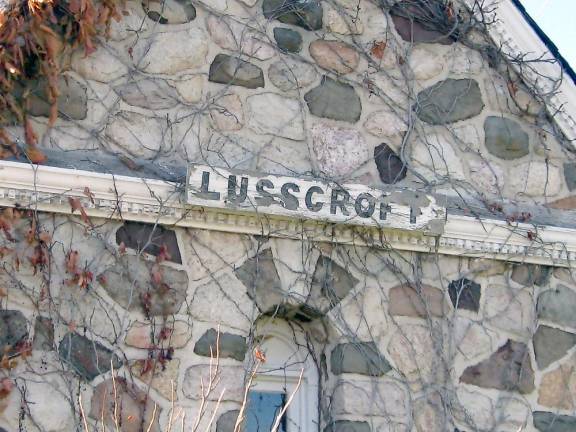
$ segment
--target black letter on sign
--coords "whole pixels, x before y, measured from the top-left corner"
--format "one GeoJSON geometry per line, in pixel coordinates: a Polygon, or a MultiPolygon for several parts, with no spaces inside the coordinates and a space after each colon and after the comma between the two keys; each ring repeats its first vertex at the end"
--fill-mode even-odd
{"type": "Polygon", "coordinates": [[[331,214],[336,214],[336,208],[339,207],[344,216],[348,216],[349,214],[347,207],[350,197],[349,193],[343,189],[333,189],[331,196],[331,206],[330,210],[331,214]],[[342,199],[338,198],[342,195],[342,199]]]}
{"type": "Polygon", "coordinates": [[[207,190],[209,189],[210,172],[204,171],[202,174],[202,181],[201,185],[200,192],[196,192],[195,195],[203,199],[212,200],[220,200],[220,193],[207,190]]]}
{"type": "Polygon", "coordinates": [[[410,210],[410,222],[411,224],[415,224],[417,220],[417,216],[414,207],[411,207],[410,210]]]}
{"type": "Polygon", "coordinates": [[[360,217],[364,218],[368,218],[372,216],[375,210],[375,198],[371,194],[367,193],[359,194],[355,202],[355,208],[356,212],[360,217]],[[368,207],[364,208],[363,204],[364,200],[368,202],[368,207]]]}
{"type": "Polygon", "coordinates": [[[293,183],[284,183],[281,188],[281,192],[283,199],[284,203],[283,204],[286,209],[290,210],[294,210],[298,209],[299,203],[297,197],[290,193],[291,191],[295,192],[299,192],[300,190],[299,186],[293,183]]]}
{"type": "Polygon", "coordinates": [[[311,186],[308,190],[305,196],[305,200],[306,206],[309,210],[313,212],[317,212],[321,210],[324,204],[320,202],[314,203],[311,201],[313,193],[324,194],[324,192],[320,187],[316,186],[311,186]]]}
{"type": "Polygon", "coordinates": [[[392,211],[390,210],[392,210],[390,205],[383,203],[381,203],[380,206],[380,220],[386,220],[387,218],[387,213],[392,211]]]}
{"type": "Polygon", "coordinates": [[[275,201],[274,196],[269,192],[264,190],[264,188],[274,189],[273,183],[267,179],[262,179],[257,182],[256,187],[257,192],[259,192],[261,196],[259,197],[255,197],[255,202],[256,200],[257,205],[266,207],[276,202],[275,201]]]}
{"type": "Polygon", "coordinates": [[[228,184],[228,192],[227,201],[233,204],[239,204],[245,201],[247,196],[248,182],[248,177],[242,177],[241,180],[240,192],[238,194],[236,193],[237,183],[237,179],[235,175],[229,175],[228,184]]]}

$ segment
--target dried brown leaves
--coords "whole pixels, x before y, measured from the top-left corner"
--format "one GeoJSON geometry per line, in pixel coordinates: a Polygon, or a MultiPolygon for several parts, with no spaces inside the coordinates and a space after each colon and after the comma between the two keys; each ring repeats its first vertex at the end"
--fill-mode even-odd
{"type": "Polygon", "coordinates": [[[45,80],[47,102],[51,105],[48,125],[52,126],[56,121],[58,113],[57,102],[59,94],[59,86],[58,82],[61,72],[59,61],[65,47],[83,47],[87,56],[95,50],[96,37],[109,29],[111,19],[121,19],[116,0],[97,2],[90,0],[25,0],[14,4],[8,11],[0,11],[0,158],[18,155],[20,151],[6,132],[5,126],[16,123],[23,126],[27,147],[26,154],[31,163],[43,163],[46,157],[37,146],[38,138],[28,117],[28,105],[32,87],[41,80],[45,80]]]}

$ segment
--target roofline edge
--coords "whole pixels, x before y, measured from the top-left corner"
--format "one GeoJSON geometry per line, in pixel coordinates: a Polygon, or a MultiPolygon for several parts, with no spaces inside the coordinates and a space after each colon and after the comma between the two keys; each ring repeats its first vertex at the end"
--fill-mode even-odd
{"type": "Polygon", "coordinates": [[[548,111],[554,114],[553,118],[562,132],[568,140],[572,142],[576,150],[576,85],[570,74],[571,68],[565,69],[563,63],[543,40],[541,36],[530,22],[525,14],[517,6],[517,0],[497,0],[496,20],[489,28],[490,33],[496,43],[500,44],[510,56],[520,56],[531,53],[533,58],[541,56],[550,59],[555,59],[558,63],[540,62],[534,63],[535,71],[528,71],[524,70],[522,75],[528,82],[544,93],[549,92],[548,86],[550,82],[544,82],[541,77],[550,77],[554,79],[563,78],[556,91],[548,100],[548,111]]]}

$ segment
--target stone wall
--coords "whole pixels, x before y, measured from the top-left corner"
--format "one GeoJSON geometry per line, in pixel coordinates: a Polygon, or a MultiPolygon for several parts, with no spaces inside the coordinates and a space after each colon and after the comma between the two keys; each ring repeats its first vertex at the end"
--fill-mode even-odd
{"type": "MultiPolygon", "coordinates": [[[[115,408],[123,430],[167,430],[170,417],[186,412],[185,430],[190,430],[201,403],[200,377],[208,377],[210,357],[219,336],[220,381],[207,403],[212,410],[222,388],[226,387],[212,431],[228,432],[242,403],[244,383],[265,333],[255,331],[255,324],[274,316],[295,326],[308,342],[298,346],[320,373],[319,430],[358,431],[570,431],[576,426],[574,372],[576,357],[576,283],[567,269],[483,260],[256,237],[196,230],[164,229],[133,222],[122,224],[91,220],[98,228],[89,231],[76,219],[39,214],[38,226],[52,251],[50,263],[43,266],[29,258],[28,245],[15,252],[23,259],[16,270],[14,258],[4,259],[0,344],[4,350],[0,424],[5,430],[82,431],[81,403],[91,430],[101,430],[102,417],[110,431],[115,408]]],[[[27,233],[25,218],[14,225],[14,238],[27,233]]]]}
{"type": "MultiPolygon", "coordinates": [[[[419,1],[334,0],[326,1],[235,0],[187,1],[167,0],[163,2],[126,2],[123,20],[111,26],[109,38],[90,57],[80,50],[65,58],[57,126],[43,139],[43,146],[67,151],[80,149],[113,154],[125,160],[152,159],[162,166],[192,161],[276,173],[306,174],[379,186],[394,185],[468,194],[492,200],[502,199],[548,203],[555,207],[571,208],[572,199],[564,200],[576,186],[573,158],[545,110],[546,95],[533,93],[511,66],[513,62],[503,56],[489,39],[486,26],[463,9],[443,9],[439,2],[429,2],[432,6],[419,6],[419,1]]],[[[32,106],[34,124],[40,134],[44,131],[49,108],[40,82],[32,106]]],[[[21,134],[18,128],[10,129],[15,138],[21,134]]],[[[525,71],[532,73],[528,62],[525,71]]]]}
{"type": "MultiPolygon", "coordinates": [[[[203,406],[211,412],[222,388],[226,388],[211,431],[232,431],[247,379],[264,334],[257,327],[271,316],[290,324],[305,342],[298,347],[311,360],[319,375],[317,430],[375,432],[576,431],[576,318],[576,282],[568,269],[233,234],[6,210],[0,215],[0,302],[0,340],[4,354],[0,370],[0,431],[68,431],[93,430],[164,431],[184,417],[184,430],[193,430],[195,416],[203,406]],[[207,377],[217,337],[220,341],[220,382],[203,405],[200,377],[207,377]]],[[[309,175],[335,181],[399,187],[481,199],[496,214],[509,201],[573,209],[576,184],[576,162],[545,108],[545,95],[533,93],[489,39],[485,26],[458,5],[440,8],[438,2],[394,2],[361,0],[167,0],[126,3],[124,15],[94,53],[72,52],[64,61],[58,123],[44,135],[41,146],[64,152],[85,151],[96,164],[103,154],[117,156],[135,176],[146,159],[162,170],[192,162],[294,176],[309,175]]],[[[40,82],[32,102],[34,128],[45,132],[49,110],[40,82]]],[[[9,130],[16,139],[23,133],[16,125],[9,130]]],[[[210,419],[209,414],[200,421],[201,431],[210,419]]]]}

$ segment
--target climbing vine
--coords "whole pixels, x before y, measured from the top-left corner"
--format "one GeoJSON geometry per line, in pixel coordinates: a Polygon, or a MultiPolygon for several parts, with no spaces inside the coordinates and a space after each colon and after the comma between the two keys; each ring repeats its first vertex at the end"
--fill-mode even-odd
{"type": "Polygon", "coordinates": [[[573,364],[576,323],[568,307],[576,304],[570,262],[554,267],[521,262],[549,258],[551,245],[541,242],[541,224],[574,224],[558,210],[575,209],[576,168],[570,143],[554,123],[556,113],[546,108],[564,77],[536,77],[538,65],[555,59],[513,54],[492,39],[498,9],[490,1],[404,0],[170,0],[120,3],[114,0],[39,0],[9,4],[0,14],[0,157],[111,174],[109,197],[101,201],[88,184],[75,185],[57,195],[1,191],[0,233],[0,427],[23,431],[241,431],[250,390],[261,374],[273,371],[286,397],[305,391],[315,423],[305,430],[422,432],[546,430],[556,419],[574,425],[573,406],[556,385],[573,364]],[[475,253],[483,259],[435,253],[443,239],[407,234],[412,252],[396,246],[404,234],[385,230],[370,238],[361,229],[350,243],[309,238],[304,230],[297,240],[266,231],[266,219],[252,227],[258,234],[235,234],[191,228],[210,213],[180,206],[188,163],[234,170],[312,177],[331,184],[356,184],[391,192],[417,216],[432,195],[453,216],[497,220],[513,240],[522,235],[535,253],[514,255],[513,247],[481,244],[475,253]],[[137,177],[147,186],[154,205],[127,207],[118,179],[137,177]],[[153,184],[168,185],[170,198],[157,196],[153,184]],[[37,210],[46,203],[58,206],[59,214],[37,210]]]}
{"type": "Polygon", "coordinates": [[[25,152],[32,163],[41,163],[44,159],[42,152],[38,147],[38,137],[29,122],[29,108],[33,92],[40,92],[50,106],[49,125],[53,125],[58,115],[59,79],[61,75],[63,58],[64,53],[80,47],[88,56],[96,49],[97,37],[107,32],[111,19],[120,20],[121,16],[118,3],[113,0],[106,0],[95,2],[91,0],[31,0],[13,2],[0,11],[0,142],[2,146],[1,159],[13,155],[19,155],[20,151],[14,142],[6,133],[4,127],[15,122],[24,126],[27,148],[25,152]]]}

